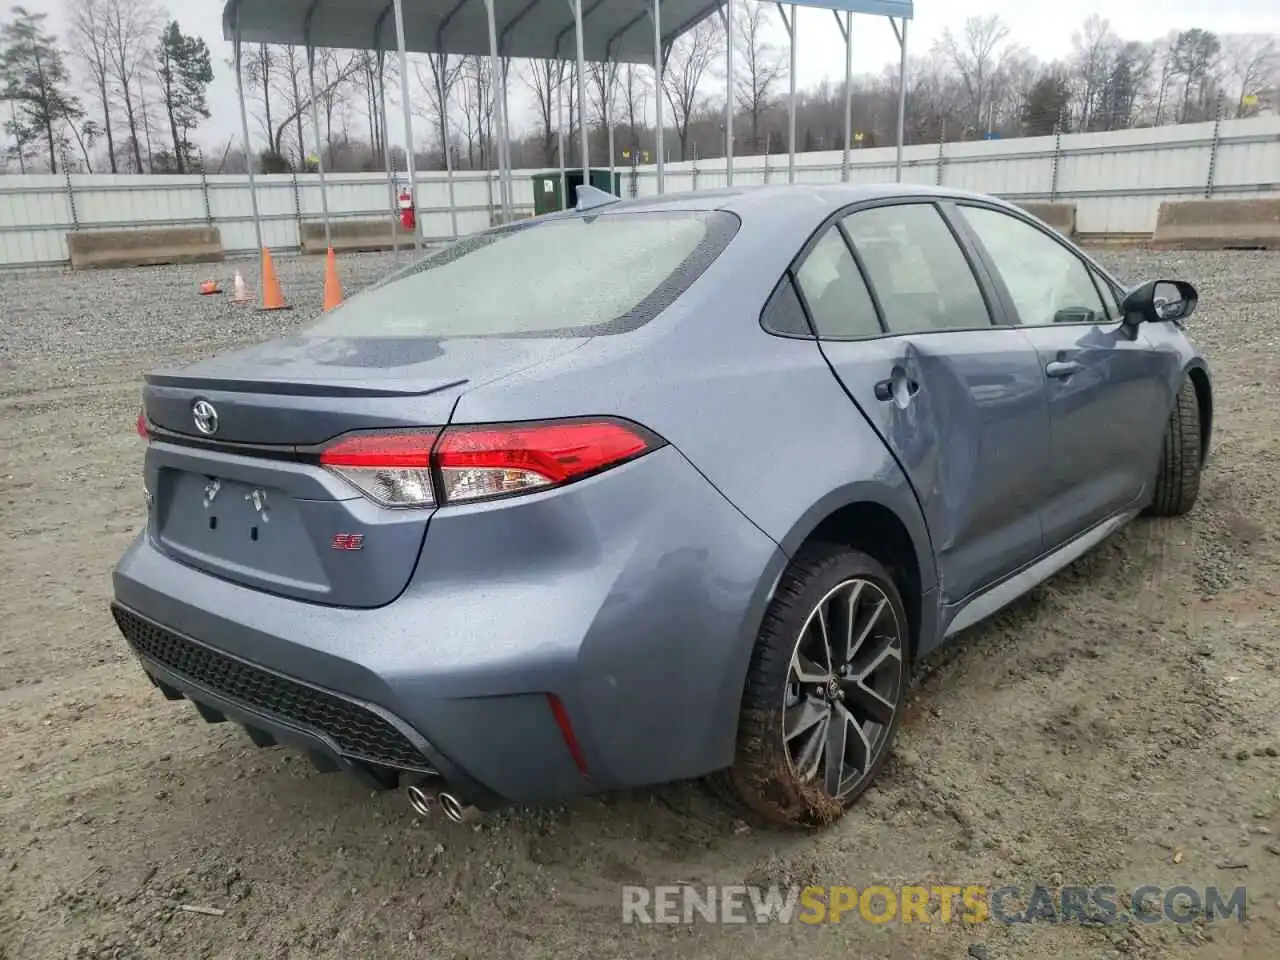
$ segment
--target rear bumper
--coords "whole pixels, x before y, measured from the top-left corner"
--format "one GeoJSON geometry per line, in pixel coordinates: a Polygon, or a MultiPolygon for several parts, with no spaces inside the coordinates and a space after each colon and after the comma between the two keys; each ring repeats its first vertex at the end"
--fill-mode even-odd
{"type": "Polygon", "coordinates": [[[326,607],[261,593],[185,566],[165,555],[143,533],[127,551],[113,574],[117,621],[153,681],[196,702],[208,718],[226,717],[246,726],[257,741],[299,745],[326,765],[424,775],[436,770],[480,807],[499,802],[554,802],[580,793],[699,776],[732,762],[742,684],[756,631],[785,559],[778,547],[727,502],[674,449],[665,448],[604,475],[559,490],[505,502],[441,509],[432,519],[419,565],[405,593],[391,605],[371,610],[326,607]],[[548,693],[563,703],[587,769],[584,777],[552,711],[548,693]]]}
{"type": "Polygon", "coordinates": [[[117,604],[111,605],[117,624],[150,680],[171,700],[189,699],[208,723],[231,721],[244,728],[253,742],[262,748],[283,744],[302,750],[322,772],[348,771],[376,790],[395,787],[401,774],[417,779],[440,777],[449,782],[454,790],[482,809],[499,805],[502,800],[444,759],[404,721],[375,706],[316,689],[227,656],[148,620],[117,604]],[[361,718],[363,723],[313,717],[317,700],[341,702],[352,718],[361,718]],[[364,727],[363,734],[384,747],[394,743],[394,750],[352,748],[361,737],[356,725],[364,727]],[[288,700],[287,705],[262,688],[271,686],[288,700]],[[242,675],[239,682],[227,683],[228,668],[242,675]],[[203,660],[212,670],[193,666],[193,660],[203,660]],[[157,650],[156,637],[165,638],[157,650]],[[311,710],[296,709],[304,702],[311,710]],[[247,684],[243,675],[253,678],[247,684]]]}

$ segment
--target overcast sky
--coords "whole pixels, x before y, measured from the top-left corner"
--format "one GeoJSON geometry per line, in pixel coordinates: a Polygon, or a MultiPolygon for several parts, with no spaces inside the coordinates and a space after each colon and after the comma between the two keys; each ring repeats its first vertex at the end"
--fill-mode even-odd
{"type": "MultiPolygon", "coordinates": [[[[1083,0],[1059,0],[1037,3],[1032,0],[916,0],[916,15],[910,30],[911,49],[922,53],[948,27],[958,27],[968,16],[999,14],[1011,28],[1013,39],[1044,60],[1069,54],[1073,33],[1090,14],[1098,13],[1110,19],[1113,29],[1126,39],[1153,39],[1172,30],[1196,26],[1224,33],[1249,32],[1280,33],[1280,0],[1083,0]]],[[[215,81],[211,91],[212,120],[201,129],[197,139],[205,143],[222,142],[239,131],[233,72],[224,65],[231,56],[231,44],[221,38],[221,0],[166,0],[169,11],[176,14],[183,31],[204,36],[215,58],[215,81]]],[[[825,76],[837,82],[843,78],[843,44],[830,11],[800,8],[798,17],[800,50],[798,80],[800,87],[813,86],[825,76]]],[[[854,21],[855,73],[879,73],[890,60],[896,61],[896,44],[889,23],[879,17],[855,16],[854,21]]],[[[533,114],[522,84],[512,84],[513,134],[533,123],[533,114]]],[[[64,0],[24,0],[28,10],[50,12],[50,25],[59,34],[65,29],[64,0]]],[[[417,121],[422,127],[414,133],[419,140],[427,135],[425,121],[417,121]]],[[[778,25],[776,43],[785,45],[785,32],[778,25]]],[[[403,143],[403,134],[391,132],[393,142],[403,143]]]]}

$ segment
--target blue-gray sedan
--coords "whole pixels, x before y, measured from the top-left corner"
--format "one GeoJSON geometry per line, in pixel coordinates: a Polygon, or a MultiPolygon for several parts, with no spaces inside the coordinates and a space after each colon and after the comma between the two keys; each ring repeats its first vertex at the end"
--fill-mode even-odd
{"type": "Polygon", "coordinates": [[[324,769],[346,768],[457,820],[505,802],[554,802],[583,793],[716,774],[748,808],[779,821],[813,825],[837,818],[873,780],[889,753],[915,663],[950,636],[994,613],[1142,512],[1170,517],[1193,507],[1210,439],[1213,409],[1209,368],[1182,331],[1198,294],[1176,277],[1126,286],[1065,238],[1017,208],[990,197],[925,187],[832,185],[729,190],[615,202],[588,196],[580,209],[483,232],[425,257],[290,336],[146,378],[138,427],[146,440],[147,524],[115,568],[113,615],[148,676],[170,699],[189,698],[207,720],[241,723],[256,743],[300,745],[324,769]]]}

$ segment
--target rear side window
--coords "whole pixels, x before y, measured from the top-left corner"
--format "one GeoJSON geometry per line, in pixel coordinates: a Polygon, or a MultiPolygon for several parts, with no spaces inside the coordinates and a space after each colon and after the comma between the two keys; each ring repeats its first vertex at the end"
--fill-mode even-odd
{"type": "Polygon", "coordinates": [[[982,328],[991,325],[990,315],[978,283],[964,253],[938,210],[930,204],[915,203],[878,207],[851,214],[842,222],[865,266],[891,334],[982,328]]]}
{"type": "Polygon", "coordinates": [[[873,301],[850,250],[837,227],[831,226],[817,242],[796,272],[796,279],[818,336],[824,338],[849,338],[879,336],[882,332],[873,301]]]}
{"type": "Polygon", "coordinates": [[[308,336],[353,338],[536,337],[578,337],[624,332],[647,323],[685,291],[724,249],[738,228],[738,218],[726,212],[669,211],[658,213],[602,214],[528,222],[467,238],[418,262],[328,314],[304,332],[308,336]]]}
{"type": "Polygon", "coordinates": [[[762,326],[769,332],[782,336],[812,339],[813,335],[800,300],[789,273],[780,280],[764,309],[761,319],[762,326]]]}

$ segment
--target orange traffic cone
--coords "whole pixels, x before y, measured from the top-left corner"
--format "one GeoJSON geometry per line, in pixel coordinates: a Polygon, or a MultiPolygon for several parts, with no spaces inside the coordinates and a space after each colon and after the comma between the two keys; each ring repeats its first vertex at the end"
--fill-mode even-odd
{"type": "Polygon", "coordinates": [[[233,295],[231,299],[233,303],[247,303],[252,301],[252,297],[249,292],[246,284],[241,273],[237,270],[234,279],[233,295]]]}
{"type": "Polygon", "coordinates": [[[211,279],[201,283],[200,288],[200,294],[204,296],[219,294],[221,291],[217,280],[211,279]]]}
{"type": "Polygon", "coordinates": [[[335,253],[331,246],[328,250],[325,274],[324,299],[324,311],[329,311],[340,305],[343,301],[344,296],[342,286],[337,271],[335,253]]]}
{"type": "Polygon", "coordinates": [[[262,251],[261,267],[262,285],[262,302],[258,310],[265,311],[274,311],[291,309],[284,299],[280,283],[274,269],[273,262],[268,248],[264,247],[262,251]]]}

